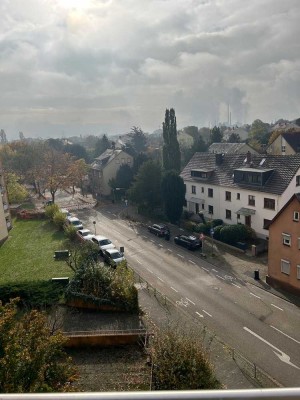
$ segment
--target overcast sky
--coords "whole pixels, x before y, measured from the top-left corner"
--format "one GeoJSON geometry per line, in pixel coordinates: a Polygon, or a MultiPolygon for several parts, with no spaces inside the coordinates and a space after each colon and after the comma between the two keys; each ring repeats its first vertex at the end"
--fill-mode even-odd
{"type": "Polygon", "coordinates": [[[1,21],[0,28],[0,127],[6,131],[8,139],[17,138],[20,130],[27,137],[60,137],[83,134],[121,134],[129,131],[132,126],[139,126],[147,133],[161,127],[166,108],[175,107],[178,129],[191,124],[200,127],[228,121],[228,105],[230,105],[232,122],[250,123],[257,118],[269,123],[280,118],[293,119],[300,117],[300,0],[45,0],[0,0],[1,21]]]}

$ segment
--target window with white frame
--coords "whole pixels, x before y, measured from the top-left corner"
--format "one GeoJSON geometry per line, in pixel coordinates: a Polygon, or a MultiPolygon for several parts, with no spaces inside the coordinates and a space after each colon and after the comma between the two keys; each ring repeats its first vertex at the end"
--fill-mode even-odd
{"type": "Polygon", "coordinates": [[[248,195],[248,205],[253,206],[255,206],[255,196],[251,195],[248,195]]]}
{"type": "Polygon", "coordinates": [[[290,275],[290,262],[287,260],[281,259],[281,272],[285,274],[290,275]]]}
{"type": "Polygon", "coordinates": [[[192,185],[191,189],[192,193],[192,194],[196,194],[196,186],[192,185]]]}
{"type": "Polygon", "coordinates": [[[300,265],[297,265],[297,279],[299,279],[300,281],[300,265]]]}
{"type": "Polygon", "coordinates": [[[285,154],[286,148],[286,146],[284,145],[283,144],[281,149],[283,154],[284,152],[285,154]]]}
{"type": "Polygon", "coordinates": [[[287,246],[291,246],[291,235],[284,233],[282,233],[282,243],[287,246]]]}
{"type": "Polygon", "coordinates": [[[231,210],[226,209],[225,212],[226,210],[226,219],[232,220],[231,219],[231,210]]]}
{"type": "Polygon", "coordinates": [[[293,214],[293,221],[297,221],[298,222],[300,218],[300,214],[299,211],[294,211],[293,214]]]}

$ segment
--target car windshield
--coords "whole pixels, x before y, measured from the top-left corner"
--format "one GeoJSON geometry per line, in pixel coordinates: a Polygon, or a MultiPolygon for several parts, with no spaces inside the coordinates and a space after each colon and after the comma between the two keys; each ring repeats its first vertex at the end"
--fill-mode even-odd
{"type": "Polygon", "coordinates": [[[111,258],[114,259],[122,258],[122,255],[118,252],[113,253],[111,254],[111,258]]]}
{"type": "Polygon", "coordinates": [[[109,239],[102,239],[104,240],[100,240],[99,243],[100,246],[108,245],[112,243],[109,239]]]}
{"type": "Polygon", "coordinates": [[[79,221],[72,221],[72,224],[75,225],[81,225],[81,222],[79,221]]]}
{"type": "Polygon", "coordinates": [[[90,231],[84,231],[86,232],[82,232],[82,236],[85,236],[90,235],[90,231]]]}

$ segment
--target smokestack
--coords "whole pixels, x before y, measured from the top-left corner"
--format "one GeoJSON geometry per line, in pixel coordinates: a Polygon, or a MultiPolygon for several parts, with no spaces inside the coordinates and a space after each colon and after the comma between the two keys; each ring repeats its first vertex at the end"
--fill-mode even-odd
{"type": "Polygon", "coordinates": [[[247,163],[248,164],[252,163],[251,162],[251,153],[249,150],[246,155],[247,163]]]}

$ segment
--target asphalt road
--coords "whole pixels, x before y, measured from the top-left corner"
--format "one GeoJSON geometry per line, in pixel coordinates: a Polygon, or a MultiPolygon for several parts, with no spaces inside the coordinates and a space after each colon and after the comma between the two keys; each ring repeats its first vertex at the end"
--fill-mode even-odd
{"type": "Polygon", "coordinates": [[[226,274],[220,269],[211,265],[194,253],[175,245],[172,239],[168,242],[151,234],[142,226],[120,218],[107,207],[100,211],[92,210],[86,210],[77,212],[85,226],[93,232],[107,236],[117,247],[124,246],[125,250],[125,255],[131,267],[135,269],[141,276],[191,316],[198,318],[223,341],[240,352],[283,385],[287,387],[300,387],[300,313],[298,307],[268,292],[234,277],[226,274]]]}

